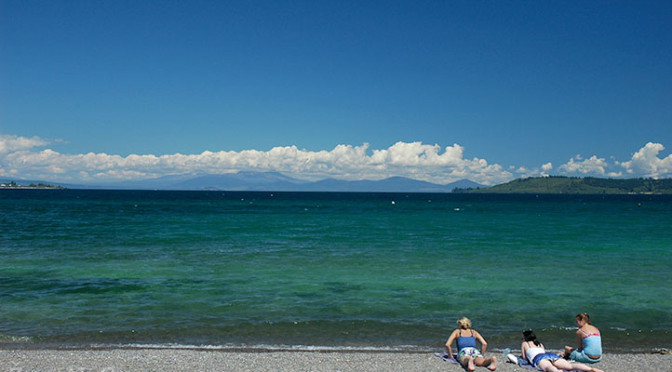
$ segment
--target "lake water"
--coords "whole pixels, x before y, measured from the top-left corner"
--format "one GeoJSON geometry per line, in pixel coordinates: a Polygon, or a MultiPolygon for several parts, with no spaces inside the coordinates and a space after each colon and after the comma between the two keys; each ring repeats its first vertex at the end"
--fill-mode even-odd
{"type": "Polygon", "coordinates": [[[264,347],[440,350],[459,317],[467,315],[493,348],[520,347],[520,331],[531,327],[551,349],[575,343],[573,315],[587,311],[602,332],[605,351],[638,351],[672,347],[672,197],[652,195],[603,196],[352,193],[280,193],[71,190],[0,190],[0,343],[87,345],[192,345],[212,347],[264,347]]]}

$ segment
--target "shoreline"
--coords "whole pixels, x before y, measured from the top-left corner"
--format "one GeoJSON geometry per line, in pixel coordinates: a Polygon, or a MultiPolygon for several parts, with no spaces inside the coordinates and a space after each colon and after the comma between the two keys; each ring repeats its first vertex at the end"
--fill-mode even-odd
{"type": "MultiPolygon", "coordinates": [[[[363,353],[401,353],[416,354],[431,353],[443,350],[439,344],[435,347],[412,345],[382,346],[372,345],[368,346],[324,345],[302,345],[262,344],[193,344],[171,343],[94,343],[42,342],[0,341],[0,350],[70,350],[74,351],[93,350],[177,350],[200,351],[236,352],[245,353],[288,352],[363,353]]],[[[609,350],[605,349],[604,354],[617,355],[623,354],[630,355],[654,355],[659,354],[672,355],[672,349],[665,347],[651,347],[653,348],[609,350]]],[[[502,355],[503,348],[494,347],[489,349],[491,355],[502,355]]],[[[512,353],[520,355],[520,350],[514,349],[509,349],[512,353]]],[[[557,347],[548,347],[549,350],[561,350],[557,347]]]]}
{"type": "MultiPolygon", "coordinates": [[[[0,344],[0,371],[26,372],[31,371],[99,371],[103,372],[136,371],[183,371],[187,370],[218,371],[412,371],[464,371],[462,367],[436,357],[433,352],[414,351],[332,350],[260,350],[152,348],[99,348],[77,349],[14,348],[0,344]]],[[[595,367],[612,372],[647,371],[670,371],[672,367],[672,354],[617,353],[619,354],[605,354],[602,362],[598,363],[595,367]]],[[[519,366],[506,362],[502,353],[487,353],[486,356],[498,356],[498,371],[510,372],[527,370],[519,366]]],[[[476,370],[488,371],[484,367],[476,370]]]]}

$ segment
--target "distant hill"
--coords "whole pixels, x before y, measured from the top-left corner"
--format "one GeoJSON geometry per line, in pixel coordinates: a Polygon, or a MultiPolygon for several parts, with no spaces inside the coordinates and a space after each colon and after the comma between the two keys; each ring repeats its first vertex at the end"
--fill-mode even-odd
{"type": "Polygon", "coordinates": [[[455,189],[470,183],[472,181],[460,181],[446,185],[443,185],[401,177],[393,177],[376,181],[367,180],[355,181],[348,181],[331,179],[327,179],[307,184],[301,186],[302,191],[335,191],[358,192],[413,192],[440,193],[451,192],[455,189]]]}
{"type": "Polygon", "coordinates": [[[276,191],[291,189],[295,186],[303,184],[305,182],[288,177],[276,172],[239,172],[234,174],[214,175],[199,175],[167,186],[171,189],[188,190],[209,190],[248,191],[252,191],[256,190],[263,191],[269,190],[276,191]]]}
{"type": "Polygon", "coordinates": [[[328,179],[312,182],[292,178],[277,172],[239,172],[228,174],[209,174],[169,176],[147,180],[122,182],[105,185],[95,185],[95,189],[107,187],[118,189],[147,189],[170,190],[211,190],[234,191],[279,191],[314,192],[414,192],[439,193],[452,192],[455,188],[482,187],[484,186],[466,179],[445,185],[438,184],[401,177],[395,177],[374,181],[367,180],[351,181],[328,179]]]}
{"type": "Polygon", "coordinates": [[[13,182],[20,186],[45,185],[75,189],[127,189],[150,190],[190,190],[257,191],[336,192],[397,192],[442,193],[456,192],[461,193],[572,194],[672,194],[672,179],[655,180],[650,178],[612,179],[589,177],[582,178],[557,176],[524,178],[489,187],[467,180],[463,180],[444,185],[402,177],[393,177],[381,180],[367,180],[351,181],[331,179],[310,182],[289,177],[277,172],[239,172],[230,174],[171,175],[148,180],[87,184],[68,184],[39,180],[27,180],[0,178],[0,184],[13,182]]]}
{"type": "Polygon", "coordinates": [[[610,179],[590,177],[582,178],[554,176],[550,177],[542,177],[517,179],[506,183],[484,188],[472,188],[457,190],[457,192],[480,193],[517,193],[524,194],[528,193],[547,194],[672,194],[672,179],[665,179],[657,180],[648,178],[624,179],[610,179]]]}
{"type": "MultiPolygon", "coordinates": [[[[229,174],[172,175],[148,180],[102,183],[79,185],[62,185],[68,188],[79,189],[139,189],[162,190],[211,190],[234,191],[287,191],[310,192],[407,192],[430,193],[448,193],[460,188],[477,188],[485,186],[469,180],[461,180],[446,185],[438,184],[401,177],[394,177],[373,181],[369,180],[351,181],[328,179],[312,182],[305,181],[286,176],[277,172],[240,172],[229,174]]],[[[25,181],[17,180],[15,182],[21,184],[25,181]]]]}

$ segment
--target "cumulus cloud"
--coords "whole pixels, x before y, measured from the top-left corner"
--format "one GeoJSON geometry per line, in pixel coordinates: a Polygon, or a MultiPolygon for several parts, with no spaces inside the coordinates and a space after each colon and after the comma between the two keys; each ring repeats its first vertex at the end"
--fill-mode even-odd
{"type": "Polygon", "coordinates": [[[659,153],[666,148],[661,144],[649,142],[641,149],[632,156],[631,160],[624,162],[618,164],[624,169],[627,174],[635,175],[639,175],[643,177],[659,178],[663,178],[672,176],[672,154],[662,159],[658,157],[659,153]]]}
{"type": "Polygon", "coordinates": [[[540,167],[528,168],[524,166],[514,167],[510,169],[515,169],[514,172],[519,178],[540,177],[549,176],[548,172],[552,169],[552,165],[549,170],[550,163],[546,163],[540,167]]]}
{"type": "Polygon", "coordinates": [[[594,155],[587,159],[583,159],[579,154],[566,163],[559,167],[564,174],[575,174],[613,177],[611,178],[623,177],[624,174],[630,177],[656,178],[663,178],[672,177],[672,154],[662,159],[658,156],[665,148],[662,144],[658,143],[649,142],[632,156],[630,160],[622,162],[614,160],[610,162],[603,158],[599,158],[594,155]]]}
{"type": "MultiPolygon", "coordinates": [[[[444,184],[463,179],[467,179],[487,185],[505,182],[516,177],[546,176],[555,169],[550,161],[537,167],[511,166],[507,169],[481,158],[464,158],[464,147],[458,144],[444,147],[416,142],[398,142],[385,149],[370,149],[370,145],[365,143],[360,146],[339,145],[328,151],[310,151],[293,146],[275,147],[267,151],[251,150],[237,151],[205,151],[199,154],[135,155],[124,156],[103,153],[65,154],[46,148],[51,142],[37,137],[28,138],[0,134],[0,176],[66,182],[129,180],[154,178],[167,175],[207,173],[212,174],[234,173],[239,171],[280,172],[289,176],[307,180],[317,180],[327,178],[358,180],[367,179],[371,180],[400,176],[444,184]]],[[[559,174],[570,175],[619,177],[625,174],[631,177],[647,177],[660,178],[672,176],[672,155],[662,158],[658,155],[665,149],[661,144],[650,142],[634,154],[630,160],[619,162],[613,159],[609,161],[595,155],[585,159],[579,154],[557,168],[559,174]]]]}
{"type": "Polygon", "coordinates": [[[605,159],[596,157],[595,155],[587,159],[583,159],[580,155],[577,155],[568,162],[560,167],[560,170],[564,171],[568,173],[580,173],[584,175],[593,174],[601,175],[601,176],[605,175],[608,164],[605,159]]]}
{"type": "Polygon", "coordinates": [[[514,177],[498,164],[491,164],[482,158],[464,159],[464,147],[457,144],[443,148],[438,145],[429,145],[418,142],[398,142],[386,149],[369,149],[369,143],[359,146],[339,145],[330,151],[310,151],[293,146],[275,147],[266,152],[257,150],[205,152],[198,154],[140,155],[132,154],[125,157],[102,153],[64,154],[48,149],[38,150],[50,142],[35,137],[30,139],[12,136],[1,136],[0,149],[5,149],[0,155],[0,175],[19,174],[25,178],[56,179],[62,182],[79,181],[152,178],[170,174],[205,173],[221,174],[242,171],[275,171],[299,178],[313,180],[327,178],[350,179],[381,179],[393,176],[402,176],[439,183],[447,183],[466,178],[485,184],[504,182],[514,177]]]}
{"type": "Polygon", "coordinates": [[[19,151],[30,149],[34,147],[43,146],[48,144],[48,142],[40,138],[36,137],[29,138],[21,137],[10,135],[0,135],[0,155],[10,152],[19,151]]]}

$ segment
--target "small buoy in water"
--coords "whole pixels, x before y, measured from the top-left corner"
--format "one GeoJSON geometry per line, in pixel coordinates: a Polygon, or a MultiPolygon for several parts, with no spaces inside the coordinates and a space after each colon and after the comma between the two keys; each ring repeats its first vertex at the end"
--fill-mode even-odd
{"type": "Polygon", "coordinates": [[[454,208],[454,211],[459,212],[460,210],[460,208],[454,208]]]}
{"type": "Polygon", "coordinates": [[[391,204],[394,205],[397,203],[395,201],[391,201],[391,204]]]}

